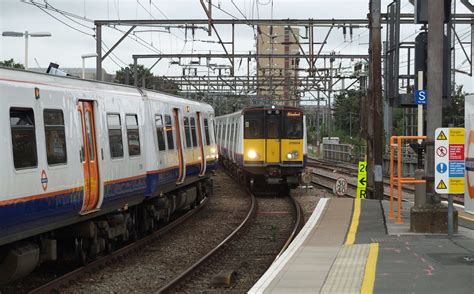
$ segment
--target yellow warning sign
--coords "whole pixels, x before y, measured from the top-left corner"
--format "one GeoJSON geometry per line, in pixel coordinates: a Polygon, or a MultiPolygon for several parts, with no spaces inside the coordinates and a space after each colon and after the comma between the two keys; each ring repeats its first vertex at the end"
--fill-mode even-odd
{"type": "Polygon", "coordinates": [[[452,194],[463,194],[464,192],[464,178],[450,178],[449,181],[449,193],[452,194]]]}
{"type": "Polygon", "coordinates": [[[441,131],[438,136],[437,139],[438,140],[447,140],[447,138],[443,131],[441,131]]]}
{"type": "Polygon", "coordinates": [[[452,144],[464,144],[465,142],[465,132],[464,128],[449,128],[449,143],[452,144]]]}
{"type": "Polygon", "coordinates": [[[447,187],[444,181],[442,179],[438,184],[436,189],[447,189],[447,187]]]}

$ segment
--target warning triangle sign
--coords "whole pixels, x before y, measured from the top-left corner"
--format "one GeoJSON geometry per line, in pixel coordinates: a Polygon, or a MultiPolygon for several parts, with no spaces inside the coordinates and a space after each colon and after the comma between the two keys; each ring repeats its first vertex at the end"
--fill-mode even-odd
{"type": "Polygon", "coordinates": [[[437,139],[438,140],[447,140],[447,138],[443,131],[441,131],[438,136],[437,139]]]}
{"type": "Polygon", "coordinates": [[[437,186],[437,189],[447,189],[447,187],[443,180],[441,180],[437,186]]]}

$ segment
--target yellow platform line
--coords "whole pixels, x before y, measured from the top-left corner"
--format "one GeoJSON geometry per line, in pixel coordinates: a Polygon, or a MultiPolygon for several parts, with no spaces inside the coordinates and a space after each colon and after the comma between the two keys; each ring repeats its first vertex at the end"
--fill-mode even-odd
{"type": "Polygon", "coordinates": [[[379,245],[378,243],[371,243],[370,246],[369,252],[366,264],[364,277],[361,289],[361,294],[369,294],[373,293],[375,281],[375,278],[377,262],[378,257],[379,245]]]}
{"type": "Polygon", "coordinates": [[[355,241],[355,237],[357,232],[359,221],[360,213],[361,199],[355,199],[354,202],[354,207],[353,214],[350,227],[346,240],[345,245],[353,245],[355,241]]]}
{"type": "Polygon", "coordinates": [[[469,221],[473,221],[474,223],[474,218],[467,217],[465,216],[459,215],[459,217],[465,220],[469,221]]]}

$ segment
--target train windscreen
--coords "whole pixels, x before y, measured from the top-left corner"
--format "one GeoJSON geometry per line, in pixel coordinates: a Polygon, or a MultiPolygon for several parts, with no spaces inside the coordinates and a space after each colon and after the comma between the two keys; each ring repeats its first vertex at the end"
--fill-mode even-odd
{"type": "Polygon", "coordinates": [[[263,138],[264,131],[263,130],[263,112],[261,111],[250,111],[245,113],[244,118],[244,138],[247,139],[258,139],[263,138]]]}
{"type": "Polygon", "coordinates": [[[286,140],[287,139],[302,139],[303,137],[303,116],[301,112],[297,111],[287,111],[285,114],[284,131],[286,140]]]}

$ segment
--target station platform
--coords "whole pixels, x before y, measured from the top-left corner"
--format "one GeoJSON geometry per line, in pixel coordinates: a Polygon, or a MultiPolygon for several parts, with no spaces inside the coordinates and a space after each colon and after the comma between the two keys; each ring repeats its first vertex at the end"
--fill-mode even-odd
{"type": "Polygon", "coordinates": [[[402,205],[403,226],[388,219],[388,201],[321,198],[312,215],[290,246],[271,266],[248,293],[450,293],[474,293],[474,231],[471,227],[474,223],[474,218],[467,216],[459,219],[459,233],[449,239],[447,235],[415,234],[409,232],[409,204],[402,205]],[[466,222],[466,227],[461,222],[466,222]]]}

